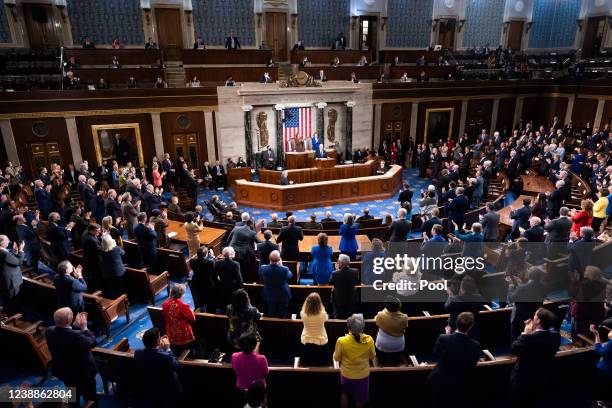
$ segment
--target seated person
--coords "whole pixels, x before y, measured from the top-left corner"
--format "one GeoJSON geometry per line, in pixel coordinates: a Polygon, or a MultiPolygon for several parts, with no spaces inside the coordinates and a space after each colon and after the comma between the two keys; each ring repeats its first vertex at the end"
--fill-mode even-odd
{"type": "Polygon", "coordinates": [[[122,48],[122,47],[118,39],[116,38],[112,41],[111,46],[111,48],[114,49],[118,49],[122,48]]]}
{"type": "Polygon", "coordinates": [[[190,87],[194,88],[196,87],[200,87],[200,82],[197,77],[198,76],[194,76],[190,83],[190,87]]]}
{"type": "Polygon", "coordinates": [[[85,49],[94,49],[96,48],[95,44],[91,41],[90,37],[86,36],[84,41],[82,45],[82,48],[85,49]]]}
{"type": "Polygon", "coordinates": [[[65,64],[64,63],[65,70],[70,70],[79,69],[80,67],[80,65],[76,60],[74,56],[71,56],[65,64]]]}
{"type": "Polygon", "coordinates": [[[288,185],[293,183],[288,179],[288,172],[287,170],[283,170],[281,173],[280,180],[280,185],[288,185]]]}
{"type": "Polygon", "coordinates": [[[154,87],[157,88],[167,88],[168,86],[168,84],[163,80],[161,76],[157,76],[156,81],[154,87]]]}
{"type": "Polygon", "coordinates": [[[320,69],[318,74],[315,78],[315,79],[323,82],[327,81],[327,77],[326,76],[324,70],[320,69]]]}
{"type": "Polygon", "coordinates": [[[127,88],[131,89],[136,88],[137,88],[137,83],[134,77],[132,76],[130,76],[128,81],[127,84],[127,88]]]}
{"type": "Polygon", "coordinates": [[[320,144],[318,149],[316,153],[316,158],[319,159],[327,158],[327,154],[324,148],[323,144],[320,144]]]}
{"type": "Polygon", "coordinates": [[[104,78],[100,78],[98,83],[96,87],[96,89],[108,89],[109,87],[107,83],[105,82],[104,78]]]}
{"type": "Polygon", "coordinates": [[[338,57],[335,57],[332,61],[330,65],[333,67],[337,67],[341,65],[340,61],[338,57]]]}
{"type": "Polygon", "coordinates": [[[368,64],[368,62],[365,55],[362,55],[360,59],[360,60],[357,65],[360,66],[367,66],[368,64]]]}
{"type": "Polygon", "coordinates": [[[239,157],[236,163],[236,167],[241,168],[247,167],[247,164],[242,157],[239,157]]]}
{"type": "Polygon", "coordinates": [[[351,76],[349,80],[350,81],[354,83],[359,83],[359,81],[357,77],[355,72],[351,72],[351,76]]]}
{"type": "Polygon", "coordinates": [[[375,174],[377,175],[381,175],[385,174],[388,170],[385,161],[381,161],[380,164],[379,168],[377,169],[376,170],[375,174]]]}
{"type": "Polygon", "coordinates": [[[305,56],[300,64],[300,67],[306,67],[311,66],[311,62],[309,61],[307,56],[305,56]]]}
{"type": "Polygon", "coordinates": [[[267,227],[270,228],[280,228],[284,225],[278,220],[278,214],[274,213],[272,214],[271,215],[271,221],[267,223],[267,227]]]}
{"type": "Polygon", "coordinates": [[[332,216],[332,215],[331,211],[327,211],[325,214],[325,218],[324,218],[320,221],[323,223],[337,222],[336,221],[332,216]]]}
{"type": "Polygon", "coordinates": [[[151,64],[151,68],[154,68],[161,69],[165,68],[160,59],[158,58],[151,64]]]}
{"type": "Polygon", "coordinates": [[[400,82],[408,82],[411,80],[408,78],[408,74],[405,72],[401,75],[400,82]]]}
{"type": "Polygon", "coordinates": [[[300,50],[304,50],[305,49],[304,42],[302,40],[298,40],[296,44],[293,45],[292,51],[300,50]]]}
{"type": "Polygon", "coordinates": [[[274,61],[272,60],[274,59],[269,59],[266,65],[268,67],[274,67],[275,65],[274,61]]]}
{"type": "Polygon", "coordinates": [[[73,71],[68,71],[63,79],[64,87],[64,89],[76,89],[80,88],[80,79],[75,75],[73,71]]]}
{"type": "Polygon", "coordinates": [[[157,49],[158,47],[157,42],[156,44],[150,36],[148,40],[145,44],[145,49],[157,49]]]}
{"type": "Polygon", "coordinates": [[[110,67],[113,68],[121,68],[121,65],[119,61],[117,56],[113,56],[112,59],[110,67]]]}
{"type": "Polygon", "coordinates": [[[235,86],[235,82],[232,76],[230,75],[228,76],[227,76],[225,84],[226,87],[235,86]]]}
{"type": "Polygon", "coordinates": [[[193,49],[203,50],[205,49],[205,45],[201,38],[197,38],[197,39],[193,46],[193,49]]]}
{"type": "Polygon", "coordinates": [[[179,205],[179,200],[178,196],[172,196],[170,200],[170,202],[167,207],[168,211],[172,211],[171,212],[180,214],[181,213],[181,209],[179,205]]]}
{"type": "Polygon", "coordinates": [[[369,214],[369,207],[368,209],[367,207],[363,209],[363,215],[362,215],[355,220],[358,222],[366,220],[370,220],[374,218],[373,216],[369,214]]]}
{"type": "Polygon", "coordinates": [[[260,83],[272,83],[273,81],[272,77],[270,76],[269,72],[264,72],[264,74],[260,79],[260,83]]]}
{"type": "Polygon", "coordinates": [[[315,230],[321,230],[323,229],[323,225],[319,222],[316,221],[316,214],[311,214],[310,217],[310,221],[305,223],[304,224],[304,229],[315,230]]]}

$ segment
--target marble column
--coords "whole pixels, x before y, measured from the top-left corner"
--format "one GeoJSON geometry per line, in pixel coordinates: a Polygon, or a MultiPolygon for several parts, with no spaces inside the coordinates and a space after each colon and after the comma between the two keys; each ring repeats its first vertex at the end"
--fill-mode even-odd
{"type": "Polygon", "coordinates": [[[274,106],[275,111],[276,127],[276,153],[277,157],[276,166],[278,168],[285,168],[284,147],[284,143],[283,120],[283,110],[285,109],[285,105],[278,104],[274,106]]]}
{"type": "Polygon", "coordinates": [[[66,117],[65,119],[72,155],[73,159],[73,163],[76,167],[83,162],[79,138],[78,137],[78,132],[75,117],[66,117]]]}
{"type": "Polygon", "coordinates": [[[213,121],[213,111],[205,111],[203,113],[204,117],[206,137],[207,155],[207,161],[213,163],[217,159],[215,147],[215,133],[213,121]]]}
{"type": "Polygon", "coordinates": [[[513,121],[511,129],[514,129],[515,125],[518,124],[522,117],[522,113],[524,100],[524,97],[518,97],[516,101],[514,114],[513,117],[513,121]]]}
{"type": "Polygon", "coordinates": [[[157,159],[163,160],[165,152],[163,140],[163,133],[161,123],[161,115],[157,112],[153,112],[155,113],[150,113],[152,124],[154,142],[155,150],[155,155],[159,158],[157,159]]]}
{"type": "Polygon", "coordinates": [[[3,142],[5,146],[6,151],[8,160],[12,162],[15,165],[19,163],[19,159],[17,151],[17,148],[11,124],[10,120],[0,120],[0,128],[2,135],[3,142]]]}
{"type": "Polygon", "coordinates": [[[349,101],[345,103],[347,108],[346,113],[346,134],[345,151],[345,155],[344,160],[347,162],[352,162],[352,137],[353,115],[353,107],[357,104],[353,101],[349,101]]]}
{"type": "Polygon", "coordinates": [[[598,100],[598,104],[596,109],[594,121],[592,125],[594,127],[603,127],[603,122],[602,124],[605,101],[604,97],[598,100]]]}
{"type": "Polygon", "coordinates": [[[565,116],[563,124],[568,124],[572,119],[575,101],[575,97],[576,96],[572,95],[568,98],[568,102],[565,116]]]}
{"type": "MultiPolygon", "coordinates": [[[[467,100],[462,100],[461,110],[460,115],[460,119],[459,132],[458,137],[462,137],[465,132],[467,114],[468,102],[467,100]]],[[[452,129],[452,125],[451,123],[451,127],[452,129]]]]}
{"type": "Polygon", "coordinates": [[[492,134],[496,130],[497,124],[497,119],[499,111],[500,99],[501,98],[494,98],[493,106],[492,109],[491,122],[489,133],[492,134]]]}
{"type": "MultiPolygon", "coordinates": [[[[410,130],[410,132],[409,137],[410,135],[415,143],[416,143],[418,119],[419,103],[420,102],[413,102],[411,106],[410,130]]],[[[380,144],[374,147],[378,148],[380,144]]]]}
{"type": "Polygon", "coordinates": [[[249,105],[243,105],[242,109],[244,113],[244,126],[245,134],[244,132],[245,144],[245,155],[247,163],[250,167],[252,164],[255,160],[255,169],[257,166],[256,161],[253,157],[252,134],[252,114],[253,106],[249,105]]]}
{"type": "Polygon", "coordinates": [[[319,138],[322,144],[325,146],[325,138],[324,131],[325,133],[324,124],[324,110],[327,105],[328,104],[324,102],[320,102],[316,104],[317,108],[317,131],[319,135],[319,138]]]}

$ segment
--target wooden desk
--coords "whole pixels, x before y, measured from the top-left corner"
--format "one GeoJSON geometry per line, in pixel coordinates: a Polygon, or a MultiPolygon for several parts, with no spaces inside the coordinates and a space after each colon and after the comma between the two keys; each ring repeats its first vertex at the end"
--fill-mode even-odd
{"type": "Polygon", "coordinates": [[[362,56],[366,56],[368,63],[372,63],[372,50],[297,50],[291,52],[291,64],[300,64],[306,56],[310,62],[314,64],[330,64],[335,57],[338,57],[341,63],[353,63],[355,64],[359,62],[362,56]]]}
{"type": "MultiPolygon", "coordinates": [[[[302,184],[284,185],[284,186],[259,182],[252,182],[244,180],[236,180],[236,202],[240,205],[271,209],[279,211],[294,210],[309,207],[317,207],[360,200],[368,200],[390,198],[400,189],[402,178],[402,167],[393,165],[387,173],[382,175],[316,182],[302,184]]],[[[333,171],[342,166],[337,166],[332,169],[315,169],[319,171],[333,171]]]]}
{"type": "MultiPolygon", "coordinates": [[[[286,152],[285,155],[286,166],[289,170],[293,169],[297,169],[310,168],[315,167],[315,154],[313,150],[308,150],[304,152],[286,152]]],[[[325,149],[328,157],[336,159],[337,153],[335,149],[325,149]]]]}
{"type": "Polygon", "coordinates": [[[521,176],[523,183],[523,189],[524,193],[528,193],[537,194],[541,192],[545,193],[554,191],[554,187],[551,181],[547,177],[543,176],[531,175],[523,175],[521,176]]]}
{"type": "Polygon", "coordinates": [[[226,65],[247,64],[267,64],[272,57],[272,50],[245,49],[237,50],[215,49],[200,50],[184,49],[182,52],[182,60],[184,65],[198,65],[202,64],[211,65],[218,65],[222,64],[226,65]]]}
{"type": "MultiPolygon", "coordinates": [[[[204,227],[204,230],[199,233],[200,243],[208,247],[212,247],[217,255],[219,253],[221,241],[227,230],[208,227],[204,227]]],[[[168,224],[167,233],[176,232],[177,235],[171,238],[172,241],[186,244],[187,240],[187,233],[182,222],[176,221],[168,220],[168,224]]]]}
{"type": "Polygon", "coordinates": [[[334,158],[323,158],[321,159],[315,159],[315,167],[319,169],[326,168],[333,168],[336,164],[336,159],[334,158]]]}
{"type": "Polygon", "coordinates": [[[251,167],[244,167],[238,168],[234,168],[228,169],[228,178],[227,183],[229,187],[235,186],[235,181],[239,179],[251,180],[252,178],[251,167]]]}
{"type": "MultiPolygon", "coordinates": [[[[313,167],[305,169],[300,169],[288,170],[288,180],[297,184],[353,178],[365,177],[373,175],[378,162],[375,160],[371,160],[365,163],[362,163],[334,166],[335,162],[328,168],[320,168],[314,167],[314,158],[313,161],[313,167]]],[[[276,184],[280,184],[281,171],[261,169],[259,172],[259,180],[261,183],[276,184]]],[[[319,162],[321,159],[317,159],[319,162]]]]}
{"type": "Polygon", "coordinates": [[[341,65],[337,67],[327,66],[314,66],[302,68],[300,69],[306,72],[310,75],[316,77],[321,69],[324,71],[326,78],[330,81],[334,80],[349,81],[351,77],[351,73],[355,72],[358,80],[373,79],[373,80],[377,79],[384,69],[382,65],[361,66],[351,65],[341,65]]]}
{"type": "MultiPolygon", "coordinates": [[[[301,255],[310,255],[312,247],[318,245],[318,239],[316,235],[305,235],[303,240],[299,242],[299,251],[301,255]]],[[[372,245],[370,240],[367,235],[357,235],[356,238],[358,245],[358,252],[364,252],[371,251],[372,245]]],[[[328,245],[333,248],[334,253],[339,253],[339,246],[341,237],[337,235],[328,237],[328,245]]],[[[259,238],[263,240],[263,233],[258,233],[259,238]]],[[[272,241],[276,242],[276,235],[273,235],[272,241]]]]}
{"type": "Polygon", "coordinates": [[[110,65],[113,56],[117,56],[119,62],[123,65],[131,65],[150,66],[157,59],[162,59],[162,52],[158,49],[154,50],[136,49],[96,49],[92,50],[78,48],[80,49],[64,49],[64,56],[66,62],[73,55],[76,61],[82,65],[110,65]]]}
{"type": "Polygon", "coordinates": [[[422,50],[381,50],[379,53],[379,61],[382,63],[393,63],[396,56],[399,57],[400,63],[416,63],[417,59],[424,55],[426,62],[431,63],[437,62],[439,56],[443,55],[443,51],[429,51],[424,49],[422,50]]]}

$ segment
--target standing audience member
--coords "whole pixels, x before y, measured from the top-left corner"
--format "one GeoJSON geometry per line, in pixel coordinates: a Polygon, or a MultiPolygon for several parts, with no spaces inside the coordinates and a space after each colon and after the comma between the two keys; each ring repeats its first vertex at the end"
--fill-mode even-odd
{"type": "Polygon", "coordinates": [[[331,258],[333,254],[333,248],[328,245],[328,236],[324,233],[320,233],[317,237],[318,244],[316,246],[312,246],[311,250],[312,260],[309,264],[309,272],[314,275],[314,280],[317,285],[327,285],[334,269],[332,263],[331,258]]]}
{"type": "Polygon", "coordinates": [[[385,308],[376,315],[375,320],[378,330],[376,340],[376,353],[378,361],[381,366],[396,366],[403,362],[404,358],[403,354],[405,346],[405,339],[404,334],[408,324],[408,316],[401,312],[401,302],[396,297],[388,296],[385,302],[385,308]]]}
{"type": "Polygon", "coordinates": [[[16,237],[18,243],[25,243],[24,248],[24,264],[32,267],[35,274],[38,274],[38,268],[40,249],[40,239],[38,233],[38,213],[37,211],[35,218],[31,220],[31,225],[28,225],[23,215],[18,215],[13,218],[13,220],[16,224],[16,237]]]}
{"type": "Polygon", "coordinates": [[[186,290],[185,285],[181,284],[176,284],[171,287],[170,294],[170,298],[163,303],[162,308],[162,312],[166,325],[166,332],[168,336],[172,350],[177,356],[185,350],[191,349],[193,347],[195,340],[191,324],[195,321],[195,316],[189,305],[183,302],[182,299],[186,290]]]}
{"type": "Polygon", "coordinates": [[[281,245],[281,258],[287,261],[297,261],[299,256],[299,241],[303,240],[303,233],[302,228],[296,225],[296,217],[292,215],[288,217],[288,225],[281,228],[275,242],[281,245]]]}
{"type": "Polygon", "coordinates": [[[156,271],[157,263],[157,247],[156,243],[157,235],[152,224],[146,224],[147,218],[146,213],[142,212],[137,215],[138,223],[134,229],[134,235],[138,244],[138,247],[142,263],[149,273],[152,273],[156,271]]]}
{"type": "Polygon", "coordinates": [[[332,287],[331,301],[333,308],[333,314],[335,319],[345,319],[352,314],[358,301],[358,292],[355,286],[359,284],[359,274],[358,270],[350,267],[350,258],[345,254],[340,254],[338,260],[338,270],[333,272],[329,283],[332,287]]]}
{"type": "Polygon", "coordinates": [[[80,265],[75,268],[70,261],[63,261],[58,264],[57,270],[59,275],[54,279],[54,284],[58,301],[58,305],[61,307],[69,307],[73,313],[77,314],[85,310],[84,300],[82,294],[88,290],[87,282],[82,278],[82,268],[80,265]]]}
{"type": "Polygon", "coordinates": [[[210,313],[215,313],[217,306],[217,291],[219,279],[215,272],[215,267],[214,254],[211,248],[209,251],[206,246],[202,246],[198,250],[195,256],[189,259],[189,264],[192,271],[191,286],[191,290],[194,300],[194,307],[196,311],[199,310],[210,313]]]}
{"type": "Polygon", "coordinates": [[[316,366],[325,366],[329,364],[329,356],[328,339],[325,327],[325,323],[328,319],[328,315],[318,293],[312,292],[306,298],[300,312],[300,317],[303,323],[303,330],[301,335],[302,351],[300,365],[305,367],[316,366]]]}
{"type": "MultiPolygon", "coordinates": [[[[612,331],[607,327],[607,339],[609,340],[602,344],[599,331],[596,325],[590,325],[590,331],[594,337],[595,343],[594,349],[599,359],[597,363],[597,374],[596,383],[594,387],[596,397],[604,401],[609,401],[612,397],[612,391],[609,385],[612,380],[612,331]]],[[[605,404],[598,404],[598,406],[605,406],[605,404]]]]}
{"type": "Polygon", "coordinates": [[[341,399],[341,408],[349,408],[352,399],[356,408],[363,408],[369,401],[369,382],[370,360],[376,367],[376,356],[374,342],[371,336],[364,334],[365,322],[362,314],[354,314],[347,319],[347,324],[349,333],[337,340],[333,356],[334,361],[338,362],[340,366],[342,394],[341,399]]]}
{"type": "Polygon", "coordinates": [[[80,397],[83,396],[87,404],[97,404],[98,396],[96,390],[96,375],[98,371],[91,351],[96,345],[96,337],[87,327],[87,313],[78,313],[75,318],[71,309],[67,307],[62,307],[53,314],[54,325],[46,329],[47,344],[51,357],[51,373],[68,387],[76,387],[76,397],[77,405],[80,406],[80,397]]]}
{"type": "Polygon", "coordinates": [[[287,317],[289,301],[291,300],[291,292],[288,283],[293,275],[289,269],[282,265],[280,254],[278,251],[273,251],[269,257],[269,264],[260,267],[260,275],[263,283],[262,296],[267,306],[267,315],[271,317],[282,318],[287,317]]]}
{"type": "Polygon", "coordinates": [[[244,335],[253,335],[258,343],[262,340],[258,330],[257,323],[263,315],[255,307],[251,305],[249,297],[247,293],[244,289],[237,289],[232,295],[231,303],[226,307],[226,314],[229,320],[229,328],[227,336],[228,341],[235,349],[240,349],[239,339],[244,335]]]}
{"type": "Polygon", "coordinates": [[[23,262],[25,241],[18,244],[14,242],[12,250],[8,250],[9,242],[9,238],[5,235],[0,235],[0,266],[1,270],[0,283],[0,296],[5,314],[10,316],[20,311],[19,296],[21,286],[23,282],[21,267],[23,262]]]}
{"type": "Polygon", "coordinates": [[[437,408],[447,407],[470,408],[474,406],[473,396],[477,393],[476,389],[475,369],[481,353],[481,347],[479,343],[469,337],[468,333],[474,324],[474,315],[470,312],[463,312],[458,315],[454,323],[456,330],[453,332],[450,326],[446,326],[446,334],[439,336],[433,352],[438,361],[428,378],[432,385],[433,395],[433,406],[437,408]]]}
{"type": "Polygon", "coordinates": [[[357,255],[358,249],[358,244],[356,238],[357,233],[359,225],[354,222],[354,218],[352,214],[344,214],[343,224],[340,226],[339,233],[341,237],[339,247],[340,252],[349,256],[351,260],[355,260],[357,255]]]}
{"type": "Polygon", "coordinates": [[[193,257],[197,252],[200,246],[200,242],[199,233],[205,229],[201,224],[201,220],[199,216],[196,218],[193,212],[187,212],[184,217],[184,223],[183,225],[187,233],[187,242],[189,257],[193,257]]]}
{"type": "Polygon", "coordinates": [[[265,265],[269,263],[269,256],[272,251],[279,250],[279,246],[273,242],[271,240],[273,236],[272,231],[266,229],[263,233],[264,238],[263,242],[257,244],[257,248],[256,248],[259,259],[260,265],[265,265]]]}
{"type": "Polygon", "coordinates": [[[390,235],[389,242],[405,242],[411,230],[412,226],[411,221],[406,220],[407,212],[403,207],[398,210],[397,216],[398,218],[392,222],[389,226],[390,235]]]}
{"type": "Polygon", "coordinates": [[[258,353],[258,341],[256,337],[253,333],[245,333],[237,340],[241,351],[233,353],[231,357],[231,362],[232,368],[236,376],[236,387],[238,390],[240,398],[240,404],[244,403],[246,393],[254,382],[261,381],[265,383],[265,379],[269,372],[268,363],[266,357],[258,353]]]}
{"type": "Polygon", "coordinates": [[[115,299],[126,292],[124,278],[126,269],[123,261],[124,251],[109,234],[102,235],[101,245],[102,253],[101,257],[102,263],[102,271],[103,289],[104,297],[111,299],[115,299]]]}
{"type": "Polygon", "coordinates": [[[231,245],[222,249],[222,258],[215,262],[214,267],[215,275],[218,277],[219,283],[217,294],[219,302],[218,306],[220,310],[224,310],[230,302],[235,291],[243,287],[243,281],[241,273],[240,264],[234,260],[235,252],[231,245]]]}
{"type": "Polygon", "coordinates": [[[182,387],[179,378],[180,365],[177,359],[170,349],[170,342],[167,336],[160,336],[159,330],[153,327],[145,331],[142,339],[145,349],[136,350],[134,354],[134,361],[138,369],[141,381],[145,386],[141,396],[149,407],[159,408],[179,405],[182,397],[182,387]]]}

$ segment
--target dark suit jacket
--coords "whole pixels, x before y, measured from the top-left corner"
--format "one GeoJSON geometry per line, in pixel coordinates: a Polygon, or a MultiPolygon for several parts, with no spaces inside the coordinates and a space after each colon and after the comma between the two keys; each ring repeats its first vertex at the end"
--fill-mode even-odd
{"type": "Polygon", "coordinates": [[[68,252],[65,245],[65,240],[67,240],[69,236],[69,231],[62,227],[50,222],[46,231],[46,238],[50,243],[51,249],[56,258],[58,262],[68,259],[68,252]]]}
{"type": "Polygon", "coordinates": [[[529,219],[531,215],[531,208],[524,206],[519,209],[511,212],[510,218],[515,220],[516,224],[512,225],[514,230],[514,226],[519,226],[523,228],[529,228],[529,219]]]}
{"type": "Polygon", "coordinates": [[[21,225],[16,225],[16,233],[18,242],[25,242],[25,246],[24,251],[31,254],[31,253],[40,251],[40,240],[38,234],[36,230],[29,226],[24,224],[23,225],[19,224],[21,225]]]}
{"type": "Polygon", "coordinates": [[[303,238],[303,232],[301,227],[294,225],[288,225],[281,228],[276,240],[277,243],[282,244],[281,248],[281,255],[282,259],[287,260],[297,260],[299,255],[299,243],[303,238]]]}
{"type": "Polygon", "coordinates": [[[559,216],[559,211],[563,204],[563,200],[565,196],[565,191],[562,189],[555,189],[551,194],[548,200],[548,208],[550,218],[559,216]]]}
{"type": "Polygon", "coordinates": [[[85,207],[86,210],[94,212],[96,210],[97,202],[97,194],[95,190],[89,186],[85,187],[82,191],[81,197],[84,203],[85,207]]]}
{"type": "Polygon", "coordinates": [[[544,391],[548,381],[553,377],[553,359],[560,346],[560,336],[558,332],[544,331],[537,331],[529,335],[523,334],[514,341],[511,346],[511,353],[517,356],[517,360],[510,377],[513,392],[527,393],[532,392],[540,392],[544,391]]]}
{"type": "Polygon", "coordinates": [[[243,280],[240,271],[240,264],[235,261],[227,259],[216,260],[214,267],[215,274],[218,276],[219,282],[219,288],[220,304],[221,306],[228,305],[231,299],[231,296],[234,291],[243,287],[243,280]]]}
{"type": "Polygon", "coordinates": [[[117,217],[121,217],[122,213],[121,204],[115,200],[113,200],[109,198],[108,197],[105,201],[105,210],[106,214],[112,217],[113,221],[116,220],[117,217]]]}
{"type": "Polygon", "coordinates": [[[544,229],[549,232],[545,239],[545,243],[556,242],[567,242],[569,239],[570,232],[573,221],[568,217],[560,217],[555,219],[544,225],[544,229]]]}
{"type": "Polygon", "coordinates": [[[63,176],[64,180],[71,183],[76,183],[80,174],[80,172],[75,169],[73,172],[73,174],[69,171],[71,170],[66,169],[63,176]]]}
{"type": "Polygon", "coordinates": [[[544,229],[541,225],[537,225],[539,226],[532,227],[524,231],[525,232],[521,235],[525,238],[530,242],[543,242],[544,240],[544,229]]]}
{"type": "Polygon", "coordinates": [[[398,202],[399,200],[400,204],[406,202],[411,202],[414,192],[408,188],[400,193],[398,197],[398,202]]]}
{"type": "Polygon", "coordinates": [[[433,351],[438,360],[436,365],[429,376],[429,379],[436,390],[442,389],[446,392],[453,393],[463,390],[463,394],[469,394],[471,390],[465,389],[465,387],[474,387],[473,376],[475,368],[481,353],[481,347],[479,343],[464,334],[456,332],[450,335],[443,334],[439,336],[433,351]]]}
{"type": "Polygon", "coordinates": [[[500,217],[498,213],[494,211],[485,213],[481,222],[483,229],[483,235],[486,240],[496,241],[498,239],[499,231],[499,223],[500,217]]]}
{"type": "Polygon", "coordinates": [[[293,275],[289,269],[285,266],[268,264],[260,267],[260,273],[264,286],[263,285],[262,296],[266,302],[288,302],[291,298],[291,292],[288,283],[289,279],[291,279],[293,275]]]}
{"type": "Polygon", "coordinates": [[[101,270],[101,262],[102,248],[99,239],[95,236],[93,236],[86,231],[83,236],[82,241],[83,257],[84,269],[87,274],[97,271],[101,270]]]}
{"type": "Polygon", "coordinates": [[[82,331],[77,329],[52,326],[46,329],[47,344],[52,357],[51,366],[51,371],[54,376],[63,381],[72,384],[78,384],[82,382],[84,377],[92,380],[98,371],[91,351],[96,345],[96,340],[95,335],[88,330],[82,331]]]}
{"type": "Polygon", "coordinates": [[[86,282],[83,278],[77,280],[73,277],[68,275],[59,275],[54,279],[54,283],[58,300],[58,307],[69,307],[76,312],[84,310],[84,302],[82,294],[84,292],[88,289],[86,282]]]}
{"type": "Polygon", "coordinates": [[[389,242],[402,242],[406,241],[407,237],[411,230],[412,224],[411,222],[405,219],[397,219],[390,224],[389,229],[390,233],[390,237],[389,242]]]}
{"type": "Polygon", "coordinates": [[[262,241],[257,237],[256,233],[247,226],[236,226],[230,233],[228,240],[229,244],[236,252],[236,254],[243,257],[250,252],[254,254],[254,244],[262,241]]]}
{"type": "Polygon", "coordinates": [[[144,198],[146,206],[147,212],[151,213],[154,210],[159,209],[160,206],[162,202],[161,196],[147,192],[144,194],[144,198]]]}
{"type": "Polygon", "coordinates": [[[35,198],[39,209],[43,215],[48,214],[51,210],[53,206],[53,202],[50,193],[43,188],[36,188],[34,192],[35,198]]]}
{"type": "Polygon", "coordinates": [[[103,278],[113,278],[120,277],[124,275],[126,269],[122,257],[125,253],[121,247],[117,246],[110,251],[103,251],[101,255],[102,275],[103,278]]]}
{"type": "Polygon", "coordinates": [[[170,406],[177,403],[177,399],[182,392],[182,387],[179,380],[178,373],[180,366],[176,358],[171,351],[165,351],[158,349],[141,349],[134,352],[134,360],[144,387],[143,397],[154,407],[163,407],[170,406]]]}
{"type": "Polygon", "coordinates": [[[143,260],[147,257],[152,256],[154,259],[156,256],[156,242],[157,236],[156,232],[152,230],[143,224],[139,222],[134,229],[134,235],[138,244],[139,249],[143,260]]]}
{"type": "Polygon", "coordinates": [[[456,197],[449,203],[447,208],[449,221],[454,221],[460,229],[464,222],[464,218],[465,214],[469,209],[469,203],[467,198],[464,194],[456,197]]]}
{"type": "Polygon", "coordinates": [[[511,316],[511,322],[523,322],[533,317],[536,311],[543,303],[545,290],[540,284],[533,281],[528,282],[508,291],[508,300],[514,303],[511,316]]]}
{"type": "Polygon", "coordinates": [[[232,48],[231,39],[233,38],[228,36],[226,39],[225,44],[225,48],[229,49],[238,49],[240,48],[240,44],[239,41],[237,37],[233,37],[234,41],[234,47],[232,48]]]}
{"type": "Polygon", "coordinates": [[[12,251],[0,250],[0,266],[1,270],[0,291],[7,294],[10,299],[18,295],[23,280],[21,271],[21,267],[23,260],[24,253],[22,252],[16,253],[12,251]]]}
{"type": "Polygon", "coordinates": [[[343,311],[345,315],[350,315],[354,306],[357,301],[357,292],[356,287],[359,283],[359,271],[356,269],[348,267],[344,267],[341,269],[333,272],[330,279],[329,284],[333,286],[332,293],[332,304],[334,305],[334,309],[343,311]]]}

